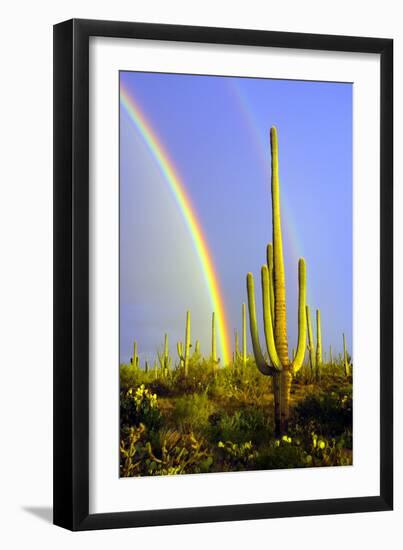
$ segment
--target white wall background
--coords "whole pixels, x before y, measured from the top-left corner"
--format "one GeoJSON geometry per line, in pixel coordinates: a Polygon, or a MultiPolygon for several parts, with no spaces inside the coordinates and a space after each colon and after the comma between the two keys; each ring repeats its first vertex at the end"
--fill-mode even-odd
{"type": "Polygon", "coordinates": [[[402,332],[403,297],[397,282],[403,279],[403,225],[397,214],[403,206],[403,190],[395,185],[395,305],[395,379],[396,489],[395,512],[386,513],[152,528],[73,534],[51,525],[52,379],[52,24],[73,17],[250,28],[289,31],[388,37],[395,38],[395,182],[402,179],[403,162],[400,152],[403,146],[403,34],[401,4],[398,0],[385,0],[381,3],[370,0],[340,0],[330,3],[312,0],[217,1],[153,0],[137,3],[132,0],[96,1],[80,0],[38,1],[32,2],[15,0],[4,5],[2,9],[0,111],[0,248],[1,254],[0,277],[0,515],[1,519],[0,542],[4,548],[86,548],[93,545],[99,549],[117,547],[180,549],[217,548],[224,545],[233,549],[257,545],[303,549],[318,546],[334,549],[359,547],[376,548],[402,540],[401,527],[403,519],[403,484],[400,466],[403,462],[402,416],[403,408],[399,390],[402,386],[403,378],[398,360],[403,351],[402,332]]]}

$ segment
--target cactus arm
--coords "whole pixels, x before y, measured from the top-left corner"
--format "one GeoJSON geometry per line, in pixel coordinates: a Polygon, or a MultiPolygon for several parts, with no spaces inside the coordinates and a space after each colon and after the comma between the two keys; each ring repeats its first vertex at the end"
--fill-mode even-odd
{"type": "Polygon", "coordinates": [[[267,265],[263,265],[261,269],[262,296],[263,302],[263,310],[264,330],[266,342],[266,345],[270,360],[274,368],[279,371],[282,370],[282,365],[278,355],[274,339],[273,328],[273,324],[271,316],[270,295],[270,286],[269,271],[267,265]]]}
{"type": "Polygon", "coordinates": [[[275,322],[274,333],[277,352],[281,362],[284,366],[289,364],[286,318],[286,299],[285,276],[282,239],[280,205],[279,173],[278,160],[278,146],[277,131],[274,126],[270,129],[271,151],[271,171],[272,209],[273,243],[274,282],[275,308],[275,322]]]}
{"type": "Polygon", "coordinates": [[[305,356],[307,333],[306,306],[306,266],[304,258],[299,258],[299,291],[298,314],[298,342],[296,354],[292,364],[292,370],[295,374],[301,368],[305,356]]]}
{"type": "Polygon", "coordinates": [[[271,311],[273,326],[274,328],[275,320],[275,308],[274,285],[274,280],[273,275],[274,271],[273,252],[273,246],[270,242],[267,246],[267,262],[269,271],[270,287],[270,299],[271,311]]]}
{"type": "Polygon", "coordinates": [[[256,315],[256,311],[254,287],[254,281],[252,273],[247,273],[247,285],[248,305],[249,315],[250,331],[253,350],[257,366],[261,373],[265,375],[274,375],[278,370],[266,363],[265,359],[262,353],[259,340],[258,329],[256,315]]]}
{"type": "Polygon", "coordinates": [[[247,273],[247,287],[248,303],[249,315],[250,331],[253,350],[257,366],[261,373],[265,375],[270,375],[273,373],[273,369],[266,362],[262,353],[259,340],[258,329],[256,315],[255,295],[254,288],[254,281],[252,273],[247,273]]]}

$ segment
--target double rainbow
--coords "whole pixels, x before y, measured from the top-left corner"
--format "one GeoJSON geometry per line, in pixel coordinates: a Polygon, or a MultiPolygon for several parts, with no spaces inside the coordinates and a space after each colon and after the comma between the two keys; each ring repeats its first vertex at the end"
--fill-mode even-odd
{"type": "Polygon", "coordinates": [[[185,186],[162,144],[132,96],[121,82],[120,89],[120,104],[124,108],[143,139],[165,178],[179,207],[189,231],[202,268],[205,281],[210,297],[212,310],[216,313],[217,331],[221,349],[222,363],[226,366],[230,361],[230,341],[226,316],[222,294],[220,289],[219,282],[208,246],[199,221],[190,199],[186,191],[185,186]]]}

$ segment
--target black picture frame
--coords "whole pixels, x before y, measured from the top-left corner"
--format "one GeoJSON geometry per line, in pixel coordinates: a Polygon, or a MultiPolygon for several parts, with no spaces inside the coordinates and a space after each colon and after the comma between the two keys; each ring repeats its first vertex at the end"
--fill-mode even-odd
{"type": "Polygon", "coordinates": [[[281,32],[73,19],[54,26],[54,524],[72,530],[84,530],[301,516],[391,510],[393,506],[393,39],[319,35],[281,32]],[[380,241],[381,245],[380,286],[380,493],[372,496],[318,500],[265,503],[93,514],[89,512],[89,235],[89,38],[93,36],[287,48],[380,54],[381,65],[380,168],[380,241]]]}

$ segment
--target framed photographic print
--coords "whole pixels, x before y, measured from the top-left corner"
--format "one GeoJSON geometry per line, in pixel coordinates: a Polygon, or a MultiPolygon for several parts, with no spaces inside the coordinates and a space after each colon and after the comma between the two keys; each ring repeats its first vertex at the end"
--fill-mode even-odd
{"type": "Polygon", "coordinates": [[[393,43],[391,39],[333,36],[73,19],[54,26],[54,523],[68,529],[80,530],[389,510],[393,504],[393,125],[393,43]]]}

